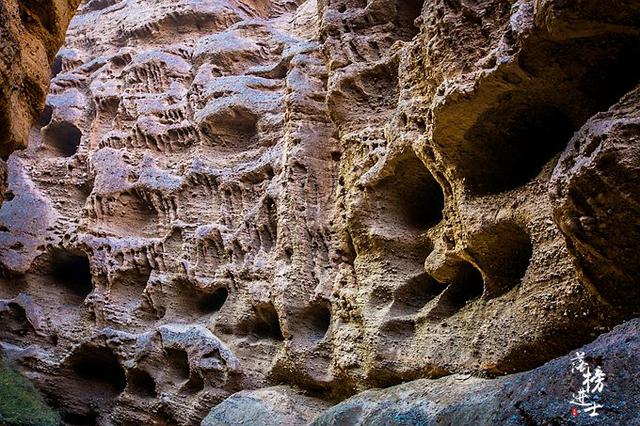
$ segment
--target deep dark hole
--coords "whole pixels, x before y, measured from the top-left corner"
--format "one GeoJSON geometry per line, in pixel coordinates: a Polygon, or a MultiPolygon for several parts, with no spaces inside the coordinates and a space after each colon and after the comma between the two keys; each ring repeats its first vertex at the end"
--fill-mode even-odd
{"type": "Polygon", "coordinates": [[[154,398],[157,396],[156,387],[156,383],[149,373],[143,370],[137,369],[131,369],[127,375],[127,388],[130,393],[146,398],[154,398]]]}
{"type": "Polygon", "coordinates": [[[469,302],[482,296],[484,289],[484,284],[482,274],[472,265],[465,261],[461,261],[456,278],[443,292],[437,306],[432,309],[429,313],[429,318],[439,320],[447,318],[455,314],[463,308],[469,302]]]}
{"type": "Polygon", "coordinates": [[[425,306],[428,302],[436,297],[445,289],[444,285],[438,282],[425,273],[410,279],[403,285],[396,290],[394,297],[394,301],[390,309],[391,315],[410,315],[416,313],[425,306]]]}
{"type": "Polygon", "coordinates": [[[197,393],[201,391],[205,388],[205,383],[203,378],[198,374],[194,374],[184,388],[191,393],[197,393]]]}
{"type": "Polygon", "coordinates": [[[56,56],[53,61],[51,65],[51,77],[52,79],[56,77],[62,70],[62,59],[58,56],[56,56]]]}
{"type": "Polygon", "coordinates": [[[226,287],[221,287],[212,293],[203,295],[198,302],[197,305],[198,310],[203,313],[211,313],[218,312],[223,306],[227,299],[228,295],[228,291],[226,287]]]}
{"type": "Polygon", "coordinates": [[[4,195],[4,200],[6,201],[10,201],[14,199],[15,198],[15,194],[11,191],[6,191],[4,195]]]}
{"type": "Polygon", "coordinates": [[[56,283],[71,291],[73,293],[84,298],[89,295],[93,289],[89,260],[87,256],[81,252],[74,252],[58,249],[52,252],[51,260],[52,264],[52,274],[56,283]]]}
{"type": "Polygon", "coordinates": [[[500,224],[490,230],[490,244],[482,255],[476,256],[480,266],[491,282],[491,287],[487,282],[487,297],[496,297],[505,293],[518,285],[522,280],[528,268],[533,252],[533,246],[529,234],[519,226],[511,224],[500,224]]]}
{"type": "Polygon", "coordinates": [[[402,40],[411,40],[418,32],[419,28],[416,27],[414,21],[420,16],[424,1],[422,0],[396,0],[396,6],[398,15],[397,18],[397,29],[402,40]]]}
{"type": "Polygon", "coordinates": [[[275,308],[272,304],[271,304],[254,307],[256,315],[255,323],[252,334],[259,338],[268,339],[279,341],[284,340],[280,325],[279,319],[275,308]]]}
{"type": "Polygon", "coordinates": [[[44,143],[54,148],[61,157],[71,157],[76,153],[81,141],[82,133],[75,125],[69,123],[64,122],[60,123],[51,124],[44,129],[44,143]]]}
{"type": "Polygon", "coordinates": [[[400,222],[411,228],[422,230],[427,229],[441,221],[443,217],[444,201],[444,194],[440,186],[431,174],[417,157],[413,156],[400,162],[396,167],[395,174],[383,182],[381,189],[381,202],[390,215],[395,216],[388,218],[390,222],[400,222]]]}
{"type": "Polygon", "coordinates": [[[110,349],[99,347],[84,347],[71,356],[71,366],[74,372],[82,379],[93,382],[107,385],[118,394],[125,390],[126,382],[125,371],[121,366],[117,358],[110,349]]]}
{"type": "Polygon", "coordinates": [[[526,48],[519,59],[519,64],[533,76],[532,86],[521,92],[509,93],[498,101],[499,105],[483,114],[465,136],[469,143],[467,149],[462,152],[460,169],[471,191],[481,195],[506,191],[521,186],[534,178],[551,159],[566,147],[574,133],[591,117],[598,112],[606,110],[637,84],[640,79],[640,40],[636,37],[616,35],[579,39],[564,43],[542,42],[526,48]],[[549,66],[549,58],[553,59],[554,67],[549,66]]]}
{"type": "Polygon", "coordinates": [[[179,349],[169,348],[165,348],[166,357],[167,357],[170,367],[176,372],[180,379],[185,380],[189,378],[190,373],[190,369],[188,355],[185,350],[179,349]]]}
{"type": "Polygon", "coordinates": [[[45,105],[44,109],[40,115],[38,119],[38,124],[41,128],[49,124],[52,118],[53,113],[53,109],[51,105],[45,105]]]}
{"type": "Polygon", "coordinates": [[[324,338],[331,324],[331,311],[329,305],[324,303],[312,305],[305,313],[306,322],[305,323],[315,340],[320,340],[324,338]]]}
{"type": "Polygon", "coordinates": [[[501,108],[485,113],[486,117],[478,120],[478,125],[470,130],[468,137],[472,144],[482,148],[482,153],[468,153],[468,167],[472,168],[467,177],[467,185],[477,194],[497,193],[518,187],[528,182],[536,176],[550,159],[564,148],[574,132],[575,126],[561,111],[547,105],[523,105],[506,104],[501,108]],[[495,121],[496,117],[500,117],[499,123],[495,121]]]}

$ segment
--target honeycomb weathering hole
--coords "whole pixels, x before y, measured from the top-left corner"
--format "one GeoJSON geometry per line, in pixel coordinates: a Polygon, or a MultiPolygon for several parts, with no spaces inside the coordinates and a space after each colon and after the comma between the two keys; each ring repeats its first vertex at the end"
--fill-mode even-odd
{"type": "Polygon", "coordinates": [[[56,283],[83,299],[86,298],[93,289],[90,265],[87,255],[79,251],[72,251],[59,249],[55,249],[52,253],[51,260],[51,273],[56,283]]]}
{"type": "Polygon", "coordinates": [[[82,133],[76,126],[70,123],[62,122],[60,123],[49,124],[44,130],[44,141],[45,145],[52,147],[57,154],[62,157],[72,157],[77,151],[81,141],[82,133]]]}
{"type": "Polygon", "coordinates": [[[500,296],[518,285],[525,275],[533,254],[533,246],[528,232],[519,225],[509,222],[503,222],[490,227],[480,234],[473,236],[470,251],[484,274],[486,279],[485,288],[486,297],[491,298],[500,296]]]}
{"type": "Polygon", "coordinates": [[[168,366],[170,367],[172,371],[174,376],[181,380],[187,380],[190,374],[190,370],[188,354],[182,349],[169,348],[165,348],[165,354],[168,362],[168,366]]]}
{"type": "Polygon", "coordinates": [[[396,0],[397,16],[397,25],[400,32],[400,37],[405,40],[411,40],[418,32],[419,28],[416,27],[414,21],[420,16],[424,2],[423,0],[396,0]]]}
{"type": "Polygon", "coordinates": [[[469,263],[465,261],[460,261],[456,276],[442,293],[435,307],[428,313],[428,318],[432,320],[440,320],[448,318],[456,314],[470,302],[482,296],[484,289],[484,283],[482,275],[479,270],[469,263]]]}
{"type": "MultiPolygon", "coordinates": [[[[447,134],[450,130],[436,137],[450,162],[455,166],[469,191],[477,195],[494,194],[514,189],[534,179],[549,161],[564,149],[574,133],[592,116],[600,111],[604,111],[638,83],[640,70],[640,49],[637,36],[608,35],[561,42],[537,41],[524,49],[517,64],[533,78],[525,82],[521,82],[512,90],[491,101],[492,108],[482,111],[471,126],[461,134],[447,134]],[[461,146],[456,141],[461,139],[465,141],[461,146]]],[[[469,97],[446,116],[441,117],[444,122],[455,121],[470,108],[470,103],[485,103],[485,91],[477,90],[478,95],[469,97]]],[[[506,74],[500,77],[507,80],[514,77],[506,74]]],[[[460,128],[452,125],[449,129],[460,128]]]]}
{"type": "Polygon", "coordinates": [[[466,135],[471,147],[477,147],[478,152],[468,152],[460,167],[466,177],[466,182],[469,189],[477,194],[486,194],[503,192],[523,185],[538,175],[547,162],[564,148],[575,130],[573,123],[558,109],[542,104],[518,104],[510,103],[486,112],[466,135]],[[486,162],[479,161],[486,158],[486,162]]]}
{"type": "Polygon", "coordinates": [[[331,324],[331,313],[330,304],[321,302],[319,303],[314,303],[305,310],[299,322],[302,324],[306,332],[305,334],[312,340],[317,341],[321,340],[326,336],[331,324]]]}
{"type": "Polygon", "coordinates": [[[126,388],[126,381],[125,372],[111,349],[102,347],[84,346],[72,354],[70,361],[70,365],[75,374],[83,380],[91,382],[94,386],[98,386],[113,394],[120,394],[126,388]]]}
{"type": "Polygon", "coordinates": [[[259,339],[268,339],[276,341],[283,341],[284,339],[282,332],[278,315],[276,310],[272,303],[270,303],[254,306],[252,317],[245,322],[242,327],[243,334],[247,334],[255,337],[259,339]]]}
{"type": "Polygon", "coordinates": [[[393,302],[390,308],[390,313],[395,316],[411,315],[416,313],[422,309],[426,304],[440,294],[444,289],[444,285],[438,282],[425,273],[409,279],[397,289],[394,295],[393,302]]]}
{"type": "Polygon", "coordinates": [[[382,206],[382,214],[386,216],[386,221],[391,224],[398,223],[409,229],[420,230],[426,230],[441,221],[443,217],[444,201],[444,194],[439,184],[420,160],[414,154],[410,157],[401,161],[397,164],[395,174],[383,181],[379,189],[379,202],[382,206]]]}
{"type": "Polygon", "coordinates": [[[223,306],[227,299],[228,295],[228,291],[226,287],[222,287],[211,293],[202,294],[197,302],[197,307],[200,312],[205,314],[218,312],[223,306]]]}
{"type": "Polygon", "coordinates": [[[143,370],[137,369],[128,370],[127,377],[127,391],[133,394],[146,398],[155,398],[157,395],[156,384],[153,378],[150,374],[143,370]]]}

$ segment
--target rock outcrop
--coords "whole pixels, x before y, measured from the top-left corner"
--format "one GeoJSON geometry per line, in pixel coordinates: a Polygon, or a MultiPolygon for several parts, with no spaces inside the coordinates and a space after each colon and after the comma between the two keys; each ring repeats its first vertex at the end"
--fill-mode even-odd
{"type": "Polygon", "coordinates": [[[586,361],[610,373],[604,385],[603,397],[597,402],[603,407],[597,411],[598,416],[591,416],[581,408],[577,415],[572,414],[570,402],[582,387],[582,376],[575,371],[575,354],[562,357],[529,372],[489,380],[459,375],[454,375],[436,380],[424,379],[382,390],[371,390],[343,402],[326,411],[311,424],[318,426],[341,425],[465,425],[469,424],[480,425],[540,425],[553,424],[572,425],[637,424],[637,414],[640,407],[640,379],[637,366],[640,362],[638,355],[640,321],[634,319],[579,350],[586,355],[586,361]]]}
{"type": "MultiPolygon", "coordinates": [[[[43,117],[31,130],[28,148],[8,159],[9,189],[0,213],[0,343],[40,387],[69,423],[130,424],[198,424],[218,403],[235,394],[209,415],[232,423],[237,404],[254,401],[251,415],[262,416],[271,407],[285,418],[305,419],[324,403],[299,413],[280,410],[290,396],[304,407],[310,396],[334,403],[365,390],[420,379],[467,373],[488,378],[531,370],[582,345],[637,313],[638,235],[637,153],[640,64],[640,7],[633,1],[615,0],[603,9],[597,1],[521,0],[368,0],[89,0],[81,6],[58,53],[43,117]],[[280,383],[296,387],[295,396],[277,387],[280,383]]],[[[472,379],[451,394],[463,396],[480,386],[496,389],[506,381],[472,379]]],[[[458,381],[451,377],[431,386],[453,389],[458,381]]]]}
{"type": "Polygon", "coordinates": [[[4,197],[6,181],[6,170],[4,161],[14,150],[26,148],[32,123],[39,117],[42,112],[50,78],[56,71],[56,64],[50,67],[58,50],[62,45],[68,24],[81,0],[53,0],[31,1],[5,0],[0,3],[0,138],[0,205],[4,197]]]}

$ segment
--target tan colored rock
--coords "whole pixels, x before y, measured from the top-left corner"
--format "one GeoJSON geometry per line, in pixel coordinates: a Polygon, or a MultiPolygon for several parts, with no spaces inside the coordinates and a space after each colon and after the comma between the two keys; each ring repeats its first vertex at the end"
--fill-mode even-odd
{"type": "MultiPolygon", "coordinates": [[[[473,373],[489,377],[534,368],[577,347],[631,315],[632,307],[607,299],[633,289],[626,279],[636,273],[634,264],[620,285],[603,283],[621,264],[596,261],[598,274],[586,273],[592,252],[604,257],[601,247],[574,244],[581,236],[569,224],[585,215],[568,190],[585,186],[580,174],[566,166],[586,148],[566,148],[576,130],[589,139],[599,115],[637,85],[639,33],[636,4],[617,0],[604,12],[593,2],[521,1],[279,0],[173,0],[164,2],[91,0],[82,6],[57,57],[61,70],[52,81],[46,105],[52,116],[32,129],[29,148],[8,160],[12,198],[0,208],[0,306],[9,326],[0,325],[3,345],[56,404],[69,422],[197,424],[217,404],[238,391],[253,391],[285,383],[333,402],[365,389],[457,373],[473,373]]],[[[630,126],[635,118],[636,96],[628,94],[623,108],[630,126]]],[[[617,228],[625,218],[622,205],[610,223],[617,228]]],[[[619,240],[612,248],[626,250],[634,244],[619,240]]],[[[619,238],[603,231],[596,238],[619,238]]],[[[580,159],[586,170],[599,169],[580,159]]],[[[622,173],[633,173],[633,160],[622,173]]]]}

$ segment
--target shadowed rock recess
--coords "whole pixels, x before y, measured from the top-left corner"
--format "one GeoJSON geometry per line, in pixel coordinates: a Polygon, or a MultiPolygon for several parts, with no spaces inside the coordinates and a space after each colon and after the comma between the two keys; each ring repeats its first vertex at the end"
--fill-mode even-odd
{"type": "MultiPolygon", "coordinates": [[[[57,55],[55,51],[75,4],[1,1],[3,59],[0,122],[3,153],[29,145],[7,158],[8,183],[0,213],[0,348],[38,387],[66,424],[130,425],[339,424],[586,424],[570,417],[570,399],[578,386],[568,378],[570,353],[640,313],[640,2],[629,0],[499,0],[89,0],[80,5],[57,55]],[[28,41],[44,31],[54,40],[43,45],[28,41]],[[53,59],[46,106],[39,105],[53,59]],[[520,392],[525,382],[540,398],[520,392]],[[23,62],[5,56],[16,47],[23,62]],[[10,66],[32,70],[19,78],[10,66]]],[[[608,375],[601,418],[617,424],[638,422],[637,321],[630,321],[584,349],[608,375]]]]}

